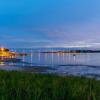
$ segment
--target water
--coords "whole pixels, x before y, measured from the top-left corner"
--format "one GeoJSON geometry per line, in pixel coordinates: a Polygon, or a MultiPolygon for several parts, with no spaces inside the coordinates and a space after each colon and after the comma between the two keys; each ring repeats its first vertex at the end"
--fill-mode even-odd
{"type": "Polygon", "coordinates": [[[13,63],[1,63],[0,68],[0,69],[9,70],[25,70],[30,71],[30,70],[34,71],[34,68],[37,67],[39,68],[35,70],[38,72],[53,73],[54,73],[62,75],[70,75],[81,76],[94,77],[99,79],[100,77],[100,53],[84,53],[74,54],[76,55],[69,53],[40,53],[42,52],[53,51],[51,52],[58,51],[62,51],[69,50],[66,48],[41,48],[36,49],[12,49],[12,51],[23,52],[29,53],[31,55],[21,57],[17,57],[23,60],[21,62],[13,63]],[[41,72],[42,66],[44,70],[42,70],[41,72]],[[46,66],[47,68],[45,71],[46,66]]]}

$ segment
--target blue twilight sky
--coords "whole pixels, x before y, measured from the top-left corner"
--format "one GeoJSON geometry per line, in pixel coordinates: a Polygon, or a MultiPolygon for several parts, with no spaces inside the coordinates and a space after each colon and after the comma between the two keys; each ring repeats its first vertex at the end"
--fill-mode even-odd
{"type": "Polygon", "coordinates": [[[79,46],[82,47],[86,46],[90,47],[93,46],[100,47],[100,0],[0,0],[0,45],[3,46],[1,45],[8,47],[54,47],[70,47],[75,46],[75,47],[79,46]]]}

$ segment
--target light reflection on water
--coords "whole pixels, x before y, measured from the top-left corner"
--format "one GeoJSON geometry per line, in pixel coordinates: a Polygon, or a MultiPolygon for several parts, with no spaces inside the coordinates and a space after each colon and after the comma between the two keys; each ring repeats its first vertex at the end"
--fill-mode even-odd
{"type": "MultiPolygon", "coordinates": [[[[59,48],[58,50],[48,49],[41,49],[43,50],[39,49],[16,49],[17,52],[30,53],[30,55],[28,56],[24,56],[19,58],[22,59],[22,62],[18,63],[10,63],[5,64],[1,62],[0,64],[0,68],[3,69],[11,70],[12,69],[13,71],[15,67],[15,71],[17,68],[17,70],[21,68],[22,65],[22,67],[27,66],[27,67],[30,66],[48,66],[52,68],[55,68],[55,70],[49,70],[46,72],[50,73],[67,74],[78,75],[82,75],[93,76],[100,77],[100,53],[81,53],[73,55],[74,54],[66,53],[41,53],[42,51],[46,52],[44,51],[59,51],[59,48]],[[9,67],[9,66],[13,66],[14,67],[9,67]]],[[[13,49],[14,51],[16,50],[14,49],[13,49]]]]}

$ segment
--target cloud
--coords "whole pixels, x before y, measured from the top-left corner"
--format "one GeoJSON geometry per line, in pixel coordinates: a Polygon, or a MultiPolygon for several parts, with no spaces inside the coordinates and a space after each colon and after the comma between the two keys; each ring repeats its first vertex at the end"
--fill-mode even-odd
{"type": "Polygon", "coordinates": [[[79,46],[81,47],[86,46],[91,47],[89,46],[94,46],[99,47],[100,38],[100,28],[99,30],[100,22],[100,1],[98,0],[71,0],[25,0],[19,1],[21,0],[15,1],[11,0],[9,1],[5,0],[1,0],[0,3],[0,43],[4,45],[15,47],[35,47],[39,46],[48,47],[70,47],[75,46],[75,47],[79,46]]]}

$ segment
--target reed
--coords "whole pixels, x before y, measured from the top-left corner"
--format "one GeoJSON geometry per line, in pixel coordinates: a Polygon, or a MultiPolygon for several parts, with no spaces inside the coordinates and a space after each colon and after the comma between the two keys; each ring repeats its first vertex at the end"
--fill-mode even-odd
{"type": "Polygon", "coordinates": [[[22,72],[10,71],[0,71],[0,100],[100,100],[100,81],[93,79],[86,78],[82,77],[64,76],[51,75],[47,74],[34,74],[22,72]]]}

